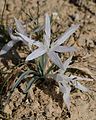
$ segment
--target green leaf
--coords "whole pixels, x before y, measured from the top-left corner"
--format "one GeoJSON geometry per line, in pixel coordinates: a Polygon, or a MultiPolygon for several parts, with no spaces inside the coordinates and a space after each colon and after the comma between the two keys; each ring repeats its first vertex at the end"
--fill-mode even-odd
{"type": "Polygon", "coordinates": [[[27,70],[29,71],[24,72],[13,85],[11,91],[12,93],[14,90],[21,82],[23,80],[26,78],[27,78],[27,77],[30,73],[34,73],[35,72],[31,70],[27,70]]]}
{"type": "Polygon", "coordinates": [[[27,83],[27,85],[26,89],[22,90],[24,91],[22,92],[26,94],[32,85],[32,84],[36,82],[37,80],[34,75],[31,80],[27,83]]]}

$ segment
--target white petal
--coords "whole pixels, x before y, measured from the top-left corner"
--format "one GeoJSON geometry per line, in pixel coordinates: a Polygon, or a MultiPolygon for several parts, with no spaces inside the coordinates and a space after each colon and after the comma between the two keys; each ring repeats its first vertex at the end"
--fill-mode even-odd
{"type": "Polygon", "coordinates": [[[68,92],[64,93],[63,98],[66,105],[69,111],[70,107],[70,103],[71,105],[70,100],[70,94],[71,93],[68,92]]]}
{"type": "Polygon", "coordinates": [[[50,45],[50,40],[45,34],[43,35],[44,39],[44,44],[48,49],[50,45]]]}
{"type": "Polygon", "coordinates": [[[14,18],[16,25],[17,31],[23,34],[23,35],[27,35],[26,30],[23,26],[21,22],[15,18],[14,18]]]}
{"type": "Polygon", "coordinates": [[[63,46],[58,46],[53,49],[53,50],[57,52],[73,52],[77,50],[73,47],[63,46]]]}
{"type": "Polygon", "coordinates": [[[64,71],[63,69],[64,73],[65,72],[71,62],[72,58],[72,56],[70,56],[63,64],[64,71]]]}
{"type": "Polygon", "coordinates": [[[76,81],[74,85],[75,87],[85,92],[88,92],[89,90],[89,89],[82,85],[77,81],[76,81]]]}
{"type": "Polygon", "coordinates": [[[59,39],[55,42],[55,46],[61,45],[63,43],[76,31],[78,29],[79,25],[74,25],[70,27],[59,39]]]}
{"type": "Polygon", "coordinates": [[[19,41],[23,39],[18,36],[13,35],[12,30],[12,28],[10,27],[8,28],[8,32],[10,36],[10,38],[14,41],[19,41]]]}
{"type": "Polygon", "coordinates": [[[33,44],[34,45],[38,46],[39,47],[43,46],[43,43],[38,41],[34,41],[33,44]]]}
{"type": "Polygon", "coordinates": [[[32,60],[39,57],[40,56],[42,56],[45,52],[46,54],[46,49],[43,47],[41,47],[35,50],[30,54],[27,56],[26,61],[32,60]]]}
{"type": "Polygon", "coordinates": [[[50,22],[50,18],[48,14],[46,12],[45,17],[45,32],[48,37],[49,38],[50,38],[51,30],[50,22]]]}
{"type": "Polygon", "coordinates": [[[80,80],[80,81],[84,80],[89,81],[93,81],[93,79],[89,78],[80,77],[71,75],[70,78],[72,78],[74,80],[80,80]]]}
{"type": "Polygon", "coordinates": [[[63,74],[59,74],[59,72],[55,78],[56,81],[58,82],[62,81],[60,82],[65,82],[67,85],[71,80],[72,82],[72,78],[69,77],[63,74]]]}
{"type": "Polygon", "coordinates": [[[15,44],[17,44],[15,43],[19,41],[14,41],[13,40],[9,41],[5,46],[4,45],[0,52],[0,55],[6,54],[14,45],[15,44]]]}
{"type": "Polygon", "coordinates": [[[59,81],[63,81],[63,76],[61,74],[57,74],[55,78],[55,79],[58,83],[59,81]]]}
{"type": "Polygon", "coordinates": [[[23,37],[22,42],[24,41],[30,44],[31,46],[33,44],[34,40],[32,40],[28,37],[20,33],[16,32],[22,39],[23,37]]]}
{"type": "MultiPolygon", "coordinates": [[[[65,61],[64,61],[63,65],[63,69],[64,70],[60,69],[57,71],[61,74],[64,74],[66,71],[68,67],[69,69],[69,65],[71,62],[72,56],[70,57],[65,61]]],[[[71,77],[70,77],[71,79],[73,78],[71,77]]]]}
{"type": "Polygon", "coordinates": [[[12,34],[10,37],[13,41],[23,41],[26,45],[26,42],[22,40],[23,39],[18,36],[16,36],[12,34]]]}
{"type": "Polygon", "coordinates": [[[72,80],[73,79],[65,75],[63,75],[63,79],[66,83],[70,83],[72,80]]]}
{"type": "Polygon", "coordinates": [[[46,39],[45,40],[49,47],[50,43],[50,38],[51,32],[50,28],[51,30],[50,25],[50,18],[48,14],[46,12],[45,17],[45,31],[46,39]]]}
{"type": "Polygon", "coordinates": [[[51,51],[47,53],[49,54],[48,55],[54,64],[55,64],[61,69],[63,69],[63,64],[60,58],[57,53],[56,53],[52,51],[51,51]]]}
{"type": "Polygon", "coordinates": [[[66,105],[69,111],[70,107],[70,95],[71,87],[68,85],[63,81],[62,83],[61,81],[61,85],[59,82],[59,86],[61,90],[61,91],[63,94],[63,98],[66,105]]]}
{"type": "Polygon", "coordinates": [[[17,34],[21,36],[23,38],[22,41],[24,41],[31,45],[32,45],[32,44],[37,46],[40,47],[44,45],[40,42],[32,39],[22,34],[17,32],[17,34]]]}
{"type": "Polygon", "coordinates": [[[70,107],[70,95],[71,87],[67,84],[69,83],[64,80],[64,76],[60,74],[57,74],[56,80],[59,84],[60,90],[63,94],[63,98],[66,105],[69,111],[70,107]]]}

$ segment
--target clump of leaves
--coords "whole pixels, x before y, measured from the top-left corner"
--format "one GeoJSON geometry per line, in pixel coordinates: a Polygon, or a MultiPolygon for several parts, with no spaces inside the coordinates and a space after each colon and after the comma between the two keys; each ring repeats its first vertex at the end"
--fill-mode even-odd
{"type": "Polygon", "coordinates": [[[36,83],[39,82],[46,80],[48,78],[52,78],[57,81],[58,84],[62,93],[63,93],[63,98],[68,109],[69,111],[70,107],[70,92],[72,88],[72,86],[86,92],[88,92],[88,88],[85,87],[78,82],[78,80],[83,80],[92,81],[93,79],[86,78],[82,78],[77,76],[73,76],[72,74],[69,76],[66,75],[67,70],[70,66],[70,64],[72,60],[72,55],[67,60],[62,62],[62,61],[59,55],[61,54],[59,53],[69,52],[72,54],[77,49],[72,46],[69,46],[63,45],[64,42],[68,40],[68,39],[79,27],[79,25],[73,25],[60,37],[55,40],[52,40],[51,37],[51,29],[50,18],[48,14],[45,14],[45,19],[44,32],[43,39],[41,40],[35,40],[30,38],[25,31],[25,30],[21,23],[15,17],[16,26],[17,30],[14,36],[11,29],[9,29],[9,33],[12,40],[3,47],[0,52],[1,55],[6,53],[12,48],[15,43],[21,40],[22,41],[31,48],[32,48],[32,53],[27,56],[25,62],[29,62],[34,64],[35,67],[30,69],[29,69],[20,75],[18,79],[13,83],[10,93],[12,93],[17,86],[25,79],[26,81],[26,88],[24,89],[23,90],[24,93],[27,93],[31,86],[36,83]],[[55,69],[56,67],[57,65],[57,69],[55,69]]]}

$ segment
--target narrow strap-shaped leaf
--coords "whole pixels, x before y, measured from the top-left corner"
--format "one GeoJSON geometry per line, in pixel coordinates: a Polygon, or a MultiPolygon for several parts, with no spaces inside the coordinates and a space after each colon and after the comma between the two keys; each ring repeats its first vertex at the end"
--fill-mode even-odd
{"type": "Polygon", "coordinates": [[[46,74],[46,68],[48,61],[48,56],[49,55],[46,54],[42,55],[39,59],[40,65],[43,71],[43,74],[46,74]]]}
{"type": "Polygon", "coordinates": [[[27,83],[27,85],[26,89],[23,90],[23,93],[27,93],[30,88],[31,88],[32,84],[36,82],[37,79],[33,76],[31,80],[27,83]]]}
{"type": "Polygon", "coordinates": [[[14,83],[13,84],[11,91],[12,93],[14,90],[21,82],[23,80],[31,73],[33,73],[33,71],[31,70],[29,70],[25,72],[18,78],[18,80],[14,83]]]}
{"type": "Polygon", "coordinates": [[[40,75],[43,76],[44,71],[43,70],[43,65],[42,67],[40,61],[38,66],[39,68],[40,75]]]}

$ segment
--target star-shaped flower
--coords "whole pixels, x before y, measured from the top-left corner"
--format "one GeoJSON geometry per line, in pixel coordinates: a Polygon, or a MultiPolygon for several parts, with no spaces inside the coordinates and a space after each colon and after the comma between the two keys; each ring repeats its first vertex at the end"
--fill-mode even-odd
{"type": "MultiPolygon", "coordinates": [[[[9,35],[11,39],[11,41],[10,41],[6,44],[4,45],[0,52],[0,55],[6,54],[17,42],[21,41],[25,44],[28,45],[29,41],[25,41],[27,40],[21,38],[20,36],[16,35],[14,35],[11,27],[9,27],[8,30],[9,35]]],[[[14,17],[16,25],[16,30],[20,33],[26,36],[27,36],[26,30],[25,29],[20,21],[15,18],[14,17]]],[[[31,39],[30,41],[32,41],[31,39]]]]}
{"type": "Polygon", "coordinates": [[[80,81],[85,80],[89,81],[93,81],[93,79],[88,78],[84,78],[76,76],[70,75],[72,76],[69,76],[65,75],[65,73],[67,69],[67,68],[71,67],[69,65],[71,62],[72,56],[68,58],[63,64],[63,70],[61,69],[59,69],[57,75],[56,73],[56,78],[55,79],[58,83],[61,91],[63,94],[63,98],[68,109],[69,111],[70,107],[70,98],[71,86],[75,86],[73,87],[77,88],[82,91],[87,92],[90,90],[79,83],[81,82],[78,82],[78,79],[80,81]]]}
{"type": "MultiPolygon", "coordinates": [[[[45,13],[45,31],[44,38],[44,42],[34,41],[33,44],[37,46],[38,46],[38,48],[32,52],[32,53],[27,56],[26,61],[32,60],[39,57],[40,56],[41,56],[46,53],[54,64],[56,64],[59,68],[63,69],[62,65],[62,61],[61,61],[60,57],[59,57],[57,52],[74,52],[75,50],[75,48],[73,47],[62,46],[61,44],[65,42],[74,32],[78,29],[79,25],[74,25],[67,30],[62,36],[57,39],[57,41],[53,42],[52,43],[50,38],[51,36],[51,31],[50,18],[47,13],[46,15],[45,13]]],[[[28,40],[29,38],[24,35],[23,35],[19,33],[20,36],[24,39],[28,40]]]]}

